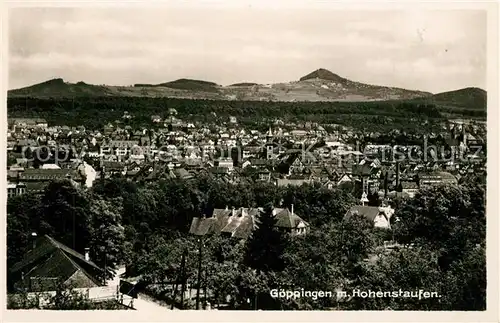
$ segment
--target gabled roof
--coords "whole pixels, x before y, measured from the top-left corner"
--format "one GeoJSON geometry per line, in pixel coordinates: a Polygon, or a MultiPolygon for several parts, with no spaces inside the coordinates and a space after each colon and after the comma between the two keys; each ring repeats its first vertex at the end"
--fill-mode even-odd
{"type": "Polygon", "coordinates": [[[84,256],[47,235],[45,235],[37,239],[35,248],[27,252],[21,261],[15,264],[11,269],[11,273],[16,274],[24,272],[25,277],[24,282],[29,283],[30,277],[53,278],[57,278],[65,281],[73,275],[77,271],[81,271],[91,280],[97,285],[101,285],[96,278],[88,274],[87,270],[91,270],[95,273],[104,271],[91,261],[87,261],[84,256]]]}
{"type": "Polygon", "coordinates": [[[14,265],[10,271],[14,272],[18,271],[28,265],[33,263],[47,255],[57,249],[58,249],[69,255],[78,259],[86,263],[92,267],[97,270],[103,270],[91,261],[87,261],[83,255],[68,247],[49,236],[45,235],[37,239],[36,248],[27,252],[24,256],[22,260],[14,265]]]}
{"type": "MultiPolygon", "coordinates": [[[[352,216],[356,213],[365,217],[370,221],[374,221],[381,211],[379,207],[371,206],[363,206],[358,205],[351,207],[351,208],[346,214],[344,218],[348,218],[352,216]]],[[[384,215],[385,217],[385,213],[383,213],[384,215]]]]}
{"type": "Polygon", "coordinates": [[[174,174],[179,178],[186,179],[192,178],[193,177],[191,173],[189,173],[186,169],[182,168],[177,168],[174,170],[174,174]]]}
{"type": "Polygon", "coordinates": [[[300,217],[294,213],[291,213],[287,208],[283,209],[279,208],[276,208],[275,211],[276,213],[275,217],[277,221],[276,224],[277,227],[285,228],[289,229],[296,228],[302,221],[306,226],[310,225],[300,217]]]}
{"type": "Polygon", "coordinates": [[[208,218],[204,218],[194,217],[191,224],[190,231],[188,231],[192,234],[201,236],[204,235],[211,233],[213,231],[215,223],[218,220],[214,217],[208,218]]]}

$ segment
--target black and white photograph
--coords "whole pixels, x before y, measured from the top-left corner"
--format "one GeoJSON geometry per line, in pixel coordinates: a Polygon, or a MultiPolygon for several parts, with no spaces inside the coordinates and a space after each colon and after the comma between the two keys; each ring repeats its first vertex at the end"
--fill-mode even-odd
{"type": "Polygon", "coordinates": [[[110,311],[118,315],[155,313],[166,319],[177,311],[230,312],[245,320],[242,312],[311,311],[331,312],[356,311],[453,311],[486,312],[497,295],[498,282],[486,278],[499,272],[487,266],[491,249],[498,250],[498,243],[487,244],[487,186],[493,181],[486,169],[489,133],[487,122],[491,85],[488,75],[498,64],[488,59],[490,15],[486,7],[455,9],[410,6],[379,10],[369,7],[286,6],[166,1],[160,5],[82,6],[10,6],[6,15],[5,125],[6,161],[5,305],[8,312],[66,310],[75,321],[82,311],[110,311]]]}

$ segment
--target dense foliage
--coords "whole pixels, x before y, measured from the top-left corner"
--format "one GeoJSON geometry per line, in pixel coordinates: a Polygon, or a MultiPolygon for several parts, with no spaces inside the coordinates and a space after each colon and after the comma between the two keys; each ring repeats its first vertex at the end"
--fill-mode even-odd
{"type": "Polygon", "coordinates": [[[422,133],[437,129],[435,122],[450,117],[486,118],[486,111],[479,109],[471,109],[437,106],[433,103],[413,101],[337,102],[276,102],[242,101],[201,100],[191,99],[124,97],[77,97],[68,99],[8,98],[8,112],[10,117],[44,117],[50,124],[74,126],[83,125],[88,128],[101,128],[106,123],[121,119],[125,111],[133,115],[133,119],[127,122],[133,126],[151,126],[151,116],[156,114],[166,118],[168,109],[176,109],[179,117],[193,121],[212,122],[227,121],[227,116],[236,116],[241,124],[256,125],[266,120],[278,118],[284,121],[308,121],[326,124],[339,124],[372,131],[389,131],[394,129],[422,133]]]}
{"type": "Polygon", "coordinates": [[[360,216],[344,218],[345,212],[357,202],[349,193],[341,189],[330,190],[312,185],[282,188],[266,184],[232,184],[206,176],[190,180],[170,179],[147,184],[140,184],[121,179],[99,182],[90,190],[74,188],[68,182],[52,183],[41,197],[27,194],[8,200],[8,264],[18,261],[29,247],[29,232],[48,233],[65,244],[81,252],[83,247],[90,246],[96,263],[111,270],[120,264],[128,264],[128,275],[141,275],[143,285],[159,284],[165,299],[179,303],[179,293],[172,292],[172,285],[198,286],[199,247],[202,243],[202,272],[200,286],[205,292],[202,300],[238,309],[339,309],[484,310],[486,305],[485,212],[485,185],[477,181],[455,187],[441,187],[420,191],[414,199],[399,200],[392,232],[373,229],[373,223],[360,216]],[[206,236],[200,241],[187,233],[193,217],[212,214],[214,208],[227,207],[265,207],[256,230],[247,241],[215,235],[206,236]],[[351,291],[355,289],[380,291],[421,290],[438,293],[441,297],[423,299],[391,297],[375,298],[274,298],[269,295],[274,290],[351,291]],[[276,230],[270,212],[271,205],[291,208],[292,203],[298,215],[311,224],[310,232],[304,236],[290,236],[276,230]],[[390,240],[392,235],[401,245],[400,249],[391,250],[383,247],[383,240],[390,240]]]}

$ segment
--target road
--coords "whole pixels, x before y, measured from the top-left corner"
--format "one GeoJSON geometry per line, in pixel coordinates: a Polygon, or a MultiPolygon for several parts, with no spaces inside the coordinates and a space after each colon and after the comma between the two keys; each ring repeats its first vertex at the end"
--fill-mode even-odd
{"type": "MultiPolygon", "coordinates": [[[[171,311],[170,306],[161,304],[157,301],[154,300],[150,297],[146,295],[139,293],[138,298],[133,300],[133,302],[131,297],[127,295],[123,295],[124,303],[128,305],[132,301],[133,307],[135,310],[142,311],[147,311],[155,313],[159,313],[169,311],[171,311]]],[[[121,267],[117,269],[116,274],[113,279],[107,281],[107,286],[118,286],[120,281],[120,277],[125,273],[125,267],[121,267]]]]}

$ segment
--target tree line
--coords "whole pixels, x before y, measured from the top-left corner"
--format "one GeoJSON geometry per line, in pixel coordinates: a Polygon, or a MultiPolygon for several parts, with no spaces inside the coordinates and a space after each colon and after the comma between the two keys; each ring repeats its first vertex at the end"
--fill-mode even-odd
{"type": "Polygon", "coordinates": [[[443,120],[451,116],[460,117],[486,118],[486,111],[459,109],[451,107],[442,107],[428,102],[398,101],[351,102],[293,102],[235,101],[167,98],[117,97],[76,97],[71,99],[8,98],[8,110],[9,116],[18,117],[40,117],[45,118],[52,124],[74,126],[83,125],[89,128],[99,128],[122,117],[125,110],[134,115],[134,119],[128,122],[137,126],[151,126],[151,115],[159,115],[164,117],[169,108],[177,109],[180,117],[201,122],[215,122],[222,118],[226,120],[228,116],[236,116],[241,123],[261,123],[263,119],[267,118],[271,119],[278,118],[288,121],[308,121],[326,123],[335,123],[354,127],[365,126],[373,131],[399,129],[419,129],[415,124],[422,126],[426,120],[431,121],[443,120]]]}

